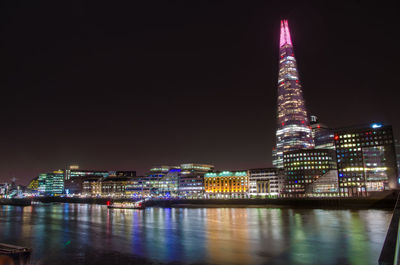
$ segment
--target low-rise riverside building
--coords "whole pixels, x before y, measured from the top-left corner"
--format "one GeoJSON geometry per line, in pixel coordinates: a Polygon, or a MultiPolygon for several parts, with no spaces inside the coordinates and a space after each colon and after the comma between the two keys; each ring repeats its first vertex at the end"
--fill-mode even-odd
{"type": "Polygon", "coordinates": [[[127,177],[109,176],[101,181],[101,192],[102,196],[111,197],[111,196],[122,197],[126,196],[126,191],[127,185],[131,182],[131,178],[127,177]]]}
{"type": "Polygon", "coordinates": [[[41,195],[52,196],[58,196],[64,194],[64,171],[62,170],[58,170],[50,173],[47,173],[39,174],[38,179],[38,190],[41,195]]]}
{"type": "Polygon", "coordinates": [[[83,180],[83,188],[82,195],[86,196],[97,197],[102,195],[102,178],[100,177],[94,177],[90,178],[87,178],[83,180]]]}
{"type": "Polygon", "coordinates": [[[285,177],[282,169],[274,168],[259,168],[255,169],[251,169],[248,171],[249,179],[249,193],[250,197],[275,197],[280,194],[284,184],[285,177]]]}
{"type": "Polygon", "coordinates": [[[249,189],[249,176],[247,171],[222,171],[218,172],[210,172],[205,174],[204,177],[205,194],[206,198],[247,198],[249,189]]]}
{"type": "Polygon", "coordinates": [[[107,178],[110,174],[110,172],[109,171],[99,170],[88,170],[76,169],[72,168],[74,169],[67,169],[65,175],[65,190],[66,194],[73,195],[79,195],[86,192],[83,188],[83,184],[86,180],[107,178]]]}
{"type": "Polygon", "coordinates": [[[159,179],[158,188],[158,195],[170,197],[170,196],[174,197],[178,195],[179,183],[179,179],[181,171],[182,170],[178,167],[171,167],[167,173],[159,179]]]}
{"type": "Polygon", "coordinates": [[[204,196],[204,174],[213,170],[215,166],[204,164],[189,163],[187,164],[181,164],[180,167],[181,171],[179,177],[179,185],[178,192],[180,196],[188,197],[192,198],[194,197],[196,198],[204,196]]]}
{"type": "Polygon", "coordinates": [[[35,177],[35,179],[34,177],[28,185],[27,188],[32,191],[38,191],[39,184],[38,177],[35,177]]]}
{"type": "Polygon", "coordinates": [[[126,188],[125,192],[127,196],[134,197],[146,197],[150,196],[150,185],[148,182],[148,178],[146,177],[140,176],[135,178],[134,178],[129,181],[126,188]]]}
{"type": "Polygon", "coordinates": [[[170,170],[173,167],[169,166],[164,165],[160,166],[155,166],[150,169],[150,171],[143,180],[143,187],[149,190],[150,194],[154,195],[155,196],[161,196],[162,194],[162,186],[166,183],[162,183],[165,181],[164,178],[170,170]]]}

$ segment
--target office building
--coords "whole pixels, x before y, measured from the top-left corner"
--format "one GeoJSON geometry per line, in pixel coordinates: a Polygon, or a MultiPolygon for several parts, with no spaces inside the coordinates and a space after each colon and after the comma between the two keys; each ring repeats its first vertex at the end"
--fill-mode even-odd
{"type": "Polygon", "coordinates": [[[180,167],[181,171],[179,177],[179,195],[186,197],[202,197],[204,194],[204,174],[213,170],[215,166],[211,165],[203,164],[188,163],[186,164],[181,164],[180,167]]]}
{"type": "Polygon", "coordinates": [[[335,142],[338,168],[339,182],[339,188],[342,196],[368,196],[368,192],[375,192],[399,188],[397,176],[398,173],[392,127],[389,125],[373,124],[369,126],[358,126],[336,129],[334,138],[335,142]]]}
{"type": "MultiPolygon", "coordinates": [[[[336,171],[337,168],[334,150],[326,149],[304,149],[302,150],[297,150],[284,153],[284,167],[286,178],[282,194],[285,197],[304,197],[309,195],[313,192],[312,185],[315,181],[322,177],[326,180],[332,179],[325,174],[330,174],[330,171],[336,171]]],[[[338,182],[337,178],[334,182],[338,182]]]]}
{"type": "Polygon", "coordinates": [[[97,197],[102,195],[102,178],[100,178],[97,176],[93,177],[87,177],[83,179],[82,180],[82,192],[81,194],[85,196],[97,197]]]}
{"type": "Polygon", "coordinates": [[[338,175],[337,170],[329,170],[329,171],[318,178],[312,183],[311,188],[311,195],[309,192],[308,196],[319,197],[337,197],[339,196],[339,192],[338,175]]]}
{"type": "Polygon", "coordinates": [[[158,188],[158,194],[162,196],[174,196],[172,197],[178,196],[179,183],[179,179],[181,172],[181,171],[180,167],[170,167],[167,173],[159,179],[158,188]]]}
{"type": "MultiPolygon", "coordinates": [[[[150,171],[143,180],[143,186],[144,188],[149,190],[150,194],[151,194],[155,196],[160,196],[162,195],[162,191],[160,187],[163,178],[169,171],[169,170],[174,167],[163,165],[161,166],[155,166],[150,169],[150,171]]],[[[166,183],[165,186],[167,185],[166,183]]]]}
{"type": "Polygon", "coordinates": [[[38,177],[36,177],[32,179],[28,185],[27,188],[32,191],[38,191],[39,182],[38,181],[38,177]]]}
{"type": "Polygon", "coordinates": [[[218,172],[210,172],[205,174],[204,176],[205,196],[208,198],[247,198],[249,189],[249,177],[247,171],[222,171],[218,172]]]}
{"type": "Polygon", "coordinates": [[[66,194],[73,195],[78,195],[82,193],[83,193],[83,182],[87,179],[91,179],[89,180],[96,179],[100,180],[109,176],[111,174],[107,171],[89,170],[87,170],[75,169],[76,167],[75,165],[74,169],[71,169],[66,170],[65,185],[65,190],[66,194]]]}
{"type": "Polygon", "coordinates": [[[146,182],[150,182],[147,176],[139,176],[132,179],[127,184],[126,190],[125,192],[127,196],[134,197],[146,197],[150,196],[150,191],[151,183],[146,182]]]}
{"type": "Polygon", "coordinates": [[[334,136],[334,131],[324,124],[319,122],[318,118],[315,116],[311,116],[310,119],[310,124],[312,131],[312,137],[314,141],[315,149],[330,149],[334,150],[335,149],[334,136]]]}
{"type": "Polygon", "coordinates": [[[56,196],[60,195],[64,193],[64,171],[60,170],[59,170],[48,173],[39,174],[38,179],[38,190],[41,195],[50,196],[56,196]]]}
{"type": "Polygon", "coordinates": [[[120,177],[113,175],[101,180],[101,195],[104,196],[108,197],[113,196],[122,197],[126,196],[126,189],[131,180],[131,178],[125,177],[120,177]]]}
{"type": "Polygon", "coordinates": [[[259,168],[255,169],[251,169],[248,171],[249,179],[249,195],[252,197],[278,196],[281,192],[284,182],[285,178],[282,169],[274,168],[259,168]]]}

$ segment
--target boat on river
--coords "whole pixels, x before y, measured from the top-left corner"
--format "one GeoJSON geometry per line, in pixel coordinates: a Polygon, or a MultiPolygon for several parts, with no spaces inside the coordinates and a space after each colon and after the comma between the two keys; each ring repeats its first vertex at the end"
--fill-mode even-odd
{"type": "Polygon", "coordinates": [[[114,203],[107,205],[108,208],[113,209],[145,209],[144,201],[142,200],[140,201],[134,202],[130,202],[114,203]]]}

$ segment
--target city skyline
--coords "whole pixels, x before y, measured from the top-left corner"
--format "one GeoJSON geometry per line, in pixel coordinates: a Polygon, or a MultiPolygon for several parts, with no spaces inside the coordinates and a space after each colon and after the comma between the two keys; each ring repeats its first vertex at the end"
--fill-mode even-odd
{"type": "MultiPolygon", "coordinates": [[[[198,9],[193,6],[179,7],[174,16],[164,14],[162,5],[148,20],[135,11],[136,17],[128,12],[110,13],[106,23],[100,23],[99,15],[108,9],[104,6],[98,6],[95,12],[83,5],[76,4],[70,13],[62,11],[63,5],[55,3],[41,11],[41,6],[33,4],[16,14],[11,7],[5,11],[2,49],[7,78],[3,86],[1,150],[0,182],[16,177],[18,182],[26,183],[40,172],[57,169],[69,163],[79,163],[81,168],[135,170],[141,175],[154,164],[178,164],[186,162],[212,163],[218,168],[240,169],[272,166],[270,150],[275,144],[277,63],[280,19],[285,16],[289,21],[309,114],[317,115],[321,121],[331,127],[377,122],[393,125],[395,138],[399,139],[399,122],[394,108],[398,92],[391,87],[395,82],[397,53],[389,57],[382,52],[388,42],[395,46],[398,42],[391,33],[397,24],[391,22],[390,10],[362,3],[352,2],[343,10],[322,8],[317,15],[313,6],[295,4],[290,7],[291,11],[298,9],[303,12],[283,12],[286,6],[244,6],[232,3],[224,19],[219,16],[226,6],[216,4],[214,11],[198,9]],[[61,12],[56,15],[46,12],[49,7],[61,12]],[[42,27],[49,18],[54,20],[54,24],[42,27]],[[33,13],[39,19],[27,24],[33,13]],[[342,20],[337,22],[336,12],[340,12],[342,20]],[[179,23],[183,18],[188,26],[179,23]],[[28,46],[27,40],[36,40],[28,46]]],[[[151,8],[142,3],[136,10],[151,8]]]]}

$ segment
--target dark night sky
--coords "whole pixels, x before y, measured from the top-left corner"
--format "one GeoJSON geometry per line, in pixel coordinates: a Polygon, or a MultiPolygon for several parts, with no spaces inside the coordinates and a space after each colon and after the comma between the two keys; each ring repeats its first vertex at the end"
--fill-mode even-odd
{"type": "Polygon", "coordinates": [[[333,2],[332,6],[300,1],[272,6],[268,1],[215,1],[133,1],[129,4],[117,4],[113,1],[86,3],[79,1],[3,1],[0,12],[1,28],[0,59],[1,63],[0,146],[0,182],[16,177],[20,183],[25,184],[38,173],[65,167],[66,163],[74,162],[87,169],[136,170],[143,175],[154,164],[178,164],[182,162],[213,163],[220,169],[239,169],[271,166],[271,149],[274,144],[278,63],[279,22],[281,18],[288,18],[307,106],[309,113],[318,115],[321,121],[333,127],[378,121],[394,125],[395,138],[400,138],[400,123],[398,107],[399,47],[397,15],[394,6],[382,6],[362,1],[333,2]]]}

